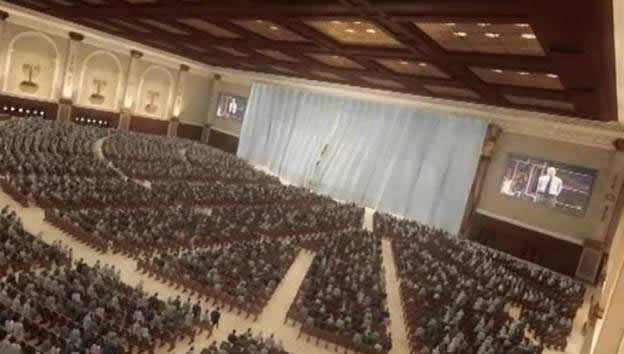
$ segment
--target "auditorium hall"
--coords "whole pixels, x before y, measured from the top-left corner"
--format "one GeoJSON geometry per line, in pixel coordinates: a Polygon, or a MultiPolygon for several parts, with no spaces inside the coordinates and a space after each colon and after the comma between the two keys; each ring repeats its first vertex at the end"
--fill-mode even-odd
{"type": "Polygon", "coordinates": [[[624,176],[624,3],[615,1],[445,0],[0,0],[0,354],[624,354],[624,176]]]}

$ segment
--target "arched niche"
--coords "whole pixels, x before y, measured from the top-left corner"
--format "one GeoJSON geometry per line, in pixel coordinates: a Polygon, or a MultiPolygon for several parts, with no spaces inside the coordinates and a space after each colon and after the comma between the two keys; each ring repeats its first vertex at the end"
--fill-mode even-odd
{"type": "Polygon", "coordinates": [[[122,66],[118,57],[107,51],[101,50],[97,50],[86,57],[82,64],[81,68],[79,86],[77,100],[78,104],[106,110],[119,110],[119,101],[122,88],[122,66]]]}
{"type": "Polygon", "coordinates": [[[141,76],[137,94],[137,106],[135,110],[136,114],[164,119],[168,119],[169,108],[171,103],[174,79],[171,73],[165,67],[153,65],[147,68],[141,76]]]}
{"type": "Polygon", "coordinates": [[[41,32],[29,31],[17,34],[9,43],[6,64],[4,70],[4,91],[19,95],[30,96],[47,100],[53,100],[60,69],[59,56],[59,50],[54,40],[41,32]]]}

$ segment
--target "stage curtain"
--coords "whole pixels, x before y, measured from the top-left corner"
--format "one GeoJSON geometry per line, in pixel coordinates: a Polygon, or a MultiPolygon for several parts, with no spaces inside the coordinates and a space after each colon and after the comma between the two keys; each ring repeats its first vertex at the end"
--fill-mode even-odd
{"type": "Polygon", "coordinates": [[[460,226],[466,202],[474,176],[487,126],[487,122],[466,116],[441,112],[410,106],[389,104],[346,97],[327,95],[315,92],[261,83],[255,83],[253,87],[243,124],[238,156],[265,167],[294,184],[306,186],[320,193],[412,219],[456,233],[460,226]]]}

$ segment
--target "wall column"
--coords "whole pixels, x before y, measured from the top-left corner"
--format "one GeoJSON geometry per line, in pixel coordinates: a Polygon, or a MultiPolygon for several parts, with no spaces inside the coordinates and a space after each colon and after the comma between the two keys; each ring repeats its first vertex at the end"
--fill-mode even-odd
{"type": "Polygon", "coordinates": [[[122,103],[119,122],[117,128],[123,130],[129,130],[131,120],[135,105],[135,98],[137,87],[138,72],[139,61],[143,55],[140,51],[132,50],[130,52],[130,59],[126,73],[125,86],[123,90],[122,103]]]}
{"type": "Polygon", "coordinates": [[[4,81],[7,79],[3,76],[4,72],[4,69],[8,53],[9,48],[8,47],[8,42],[6,32],[6,26],[7,22],[6,20],[10,15],[6,12],[0,10],[0,88],[4,86],[4,81]]]}
{"type": "Polygon", "coordinates": [[[218,102],[221,83],[221,77],[219,74],[215,74],[211,84],[211,91],[207,114],[206,122],[203,127],[202,131],[201,142],[204,143],[208,143],[210,135],[211,127],[213,126],[216,119],[216,113],[218,102]]]}
{"type": "Polygon", "coordinates": [[[179,117],[182,108],[186,76],[189,70],[190,69],[188,65],[182,64],[179,68],[175,87],[173,104],[171,108],[171,112],[170,117],[167,136],[173,137],[177,137],[177,130],[179,123],[179,117]]]}
{"type": "MultiPolygon", "coordinates": [[[[595,346],[594,354],[616,354],[624,338],[624,321],[621,320],[624,313],[624,284],[624,263],[622,259],[617,260],[617,266],[609,271],[615,273],[609,304],[603,317],[600,309],[594,307],[590,313],[590,327],[591,332],[586,340],[589,340],[593,331],[593,326],[598,316],[604,319],[600,327],[600,331],[594,339],[596,341],[595,346]]],[[[624,233],[623,227],[624,221],[621,217],[618,229],[619,237],[624,233]]]]}
{"type": "Polygon", "coordinates": [[[613,168],[610,170],[609,182],[605,196],[603,212],[601,219],[597,236],[604,236],[603,248],[608,246],[608,250],[604,249],[608,254],[607,260],[598,279],[598,287],[601,291],[598,301],[598,309],[604,309],[608,307],[611,300],[619,270],[624,264],[624,155],[624,140],[619,139],[614,143],[616,150],[612,163],[613,168]]]}
{"type": "Polygon", "coordinates": [[[480,200],[482,188],[487,174],[491,159],[495,152],[497,142],[503,130],[498,126],[494,124],[489,124],[483,144],[478,165],[469,196],[467,201],[460,231],[460,237],[469,237],[473,224],[474,216],[480,200]]]}
{"type": "Polygon", "coordinates": [[[65,68],[63,78],[61,85],[61,96],[58,107],[57,120],[64,121],[70,121],[71,117],[71,113],[75,90],[74,89],[74,83],[77,72],[78,62],[77,64],[78,57],[79,43],[84,39],[84,35],[74,32],[69,32],[69,37],[65,61],[65,68]]]}

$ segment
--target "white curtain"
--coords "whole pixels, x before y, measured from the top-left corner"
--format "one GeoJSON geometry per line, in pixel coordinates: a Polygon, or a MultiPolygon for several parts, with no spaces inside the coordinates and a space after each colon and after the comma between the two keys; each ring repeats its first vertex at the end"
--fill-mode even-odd
{"type": "Polygon", "coordinates": [[[452,233],[458,233],[467,199],[477,166],[481,147],[488,122],[469,117],[401,105],[386,104],[347,97],[325,95],[298,89],[257,83],[253,86],[241,133],[238,156],[264,166],[292,183],[310,187],[318,192],[442,228],[452,233]]]}

